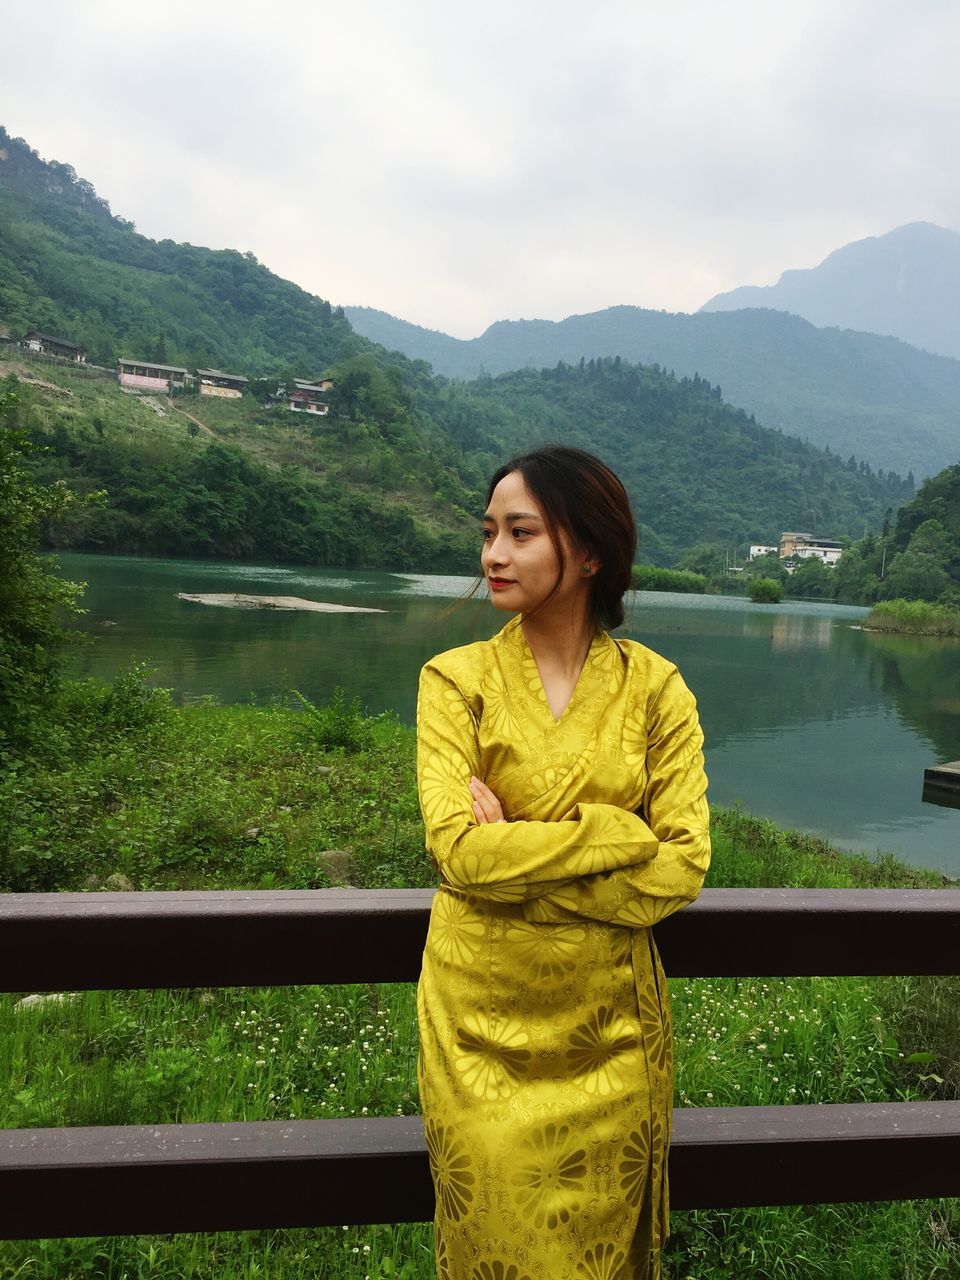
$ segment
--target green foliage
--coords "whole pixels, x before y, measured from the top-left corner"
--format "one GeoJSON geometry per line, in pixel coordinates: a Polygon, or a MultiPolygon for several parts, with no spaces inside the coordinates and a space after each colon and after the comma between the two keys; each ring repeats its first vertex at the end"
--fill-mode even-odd
{"type": "Polygon", "coordinates": [[[69,166],[45,163],[20,139],[13,139],[0,127],[0,313],[16,333],[35,326],[88,346],[90,360],[110,365],[120,356],[165,357],[166,364],[212,366],[245,372],[272,373],[295,364],[298,376],[309,377],[365,341],[355,338],[347,321],[323,300],[272,274],[251,254],[150,240],[136,233],[131,224],[110,214],[109,207],[69,166]]]}
{"type": "Polygon", "coordinates": [[[635,565],[632,570],[631,581],[631,590],[690,593],[701,594],[706,591],[707,579],[703,574],[680,569],[670,569],[648,565],[635,565]]]}
{"type": "Polygon", "coordinates": [[[915,497],[898,511],[892,533],[888,531],[889,519],[885,523],[885,536],[879,540],[871,534],[845,550],[836,570],[837,599],[859,603],[902,598],[960,607],[960,468],[960,464],[948,468],[924,482],[915,497]]]}
{"type": "Polygon", "coordinates": [[[771,578],[754,578],[749,581],[748,588],[749,598],[755,603],[779,603],[783,596],[783,586],[779,580],[771,578]]]}
{"type": "Polygon", "coordinates": [[[817,556],[799,558],[791,573],[785,575],[782,582],[787,594],[792,597],[812,599],[833,599],[835,594],[834,578],[835,570],[824,564],[817,556]]]}
{"type": "MultiPolygon", "coordinates": [[[[783,528],[803,527],[815,507],[819,524],[841,535],[862,531],[865,523],[878,526],[891,500],[886,480],[849,469],[835,456],[761,426],[743,411],[724,404],[717,389],[698,376],[677,380],[659,369],[630,365],[626,361],[592,360],[579,369],[562,363],[553,369],[525,370],[467,384],[429,384],[423,388],[421,404],[468,452],[500,462],[504,455],[552,441],[570,443],[601,454],[622,476],[638,517],[641,549],[646,561],[662,564],[678,563],[686,550],[698,544],[722,564],[723,549],[758,541],[771,543],[783,528]]],[[[683,560],[680,567],[712,576],[707,563],[683,560]]]]}
{"type": "Polygon", "coordinates": [[[77,499],[63,484],[31,485],[23,459],[33,446],[19,425],[21,403],[15,378],[0,379],[0,764],[14,752],[39,749],[43,735],[43,714],[54,696],[61,677],[61,652],[70,635],[62,626],[62,617],[78,613],[82,586],[55,577],[52,564],[35,554],[44,522],[63,515],[77,499]]]}
{"type": "Polygon", "coordinates": [[[576,364],[583,354],[619,352],[624,361],[653,365],[691,379],[696,373],[723,388],[724,398],[765,424],[829,449],[846,460],[854,453],[852,471],[881,480],[894,506],[912,496],[911,469],[921,475],[932,474],[956,457],[956,406],[960,399],[959,363],[872,333],[817,327],[794,315],[763,309],[683,315],[626,306],[617,306],[559,321],[497,321],[476,339],[462,340],[415,326],[368,308],[347,308],[356,331],[392,350],[428,360],[438,374],[464,379],[521,369],[576,364]]]}
{"type": "Polygon", "coordinates": [[[870,630],[910,633],[917,634],[960,637],[960,608],[937,605],[914,599],[891,599],[874,605],[864,624],[870,630]]]}
{"type": "Polygon", "coordinates": [[[371,749],[372,744],[372,732],[370,724],[363,714],[359,698],[354,698],[348,706],[343,686],[336,686],[328,706],[318,707],[297,690],[291,691],[305,713],[305,739],[318,747],[341,748],[349,754],[371,749]]]}

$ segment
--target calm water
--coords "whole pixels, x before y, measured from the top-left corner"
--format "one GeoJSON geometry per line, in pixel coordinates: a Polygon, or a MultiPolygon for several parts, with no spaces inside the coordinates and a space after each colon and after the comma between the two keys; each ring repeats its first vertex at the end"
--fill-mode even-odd
{"type": "MultiPolygon", "coordinates": [[[[922,769],[932,762],[960,759],[960,642],[874,635],[856,629],[865,609],[810,603],[756,606],[737,599],[639,593],[632,598],[625,633],[676,661],[699,701],[706,736],[711,799],[822,835],[851,850],[890,850],[905,860],[960,875],[960,812],[921,803],[922,769]]],[[[467,587],[469,579],[64,554],[60,559],[65,575],[88,582],[83,629],[96,638],[75,660],[76,673],[110,677],[122,664],[146,660],[181,702],[210,695],[225,703],[269,699],[293,687],[323,702],[338,683],[373,712],[393,707],[404,721],[413,722],[418,668],[434,652],[492,634],[506,620],[481,601],[468,603],[448,618],[442,612],[467,587]],[[383,614],[309,614],[207,607],[177,600],[177,591],[300,595],[310,599],[379,607],[383,614]]]]}

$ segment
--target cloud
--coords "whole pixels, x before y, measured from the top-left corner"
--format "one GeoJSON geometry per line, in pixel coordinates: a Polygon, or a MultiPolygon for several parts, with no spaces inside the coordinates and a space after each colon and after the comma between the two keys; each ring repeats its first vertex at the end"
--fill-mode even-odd
{"type": "Polygon", "coordinates": [[[51,0],[41,29],[24,8],[7,13],[0,120],[47,156],[69,162],[148,235],[253,250],[267,265],[331,300],[379,306],[422,323],[466,336],[505,316],[559,316],[620,302],[692,310],[714,292],[743,283],[770,283],[787,267],[813,265],[839,244],[918,218],[960,226],[955,162],[960,102],[953,57],[960,31],[960,11],[951,0],[919,0],[909,7],[886,0],[801,0],[785,9],[757,0],[677,0],[674,5],[598,0],[587,9],[568,0],[460,7],[435,0],[358,0],[350,6],[168,3],[161,12],[106,0],[83,7],[51,0]]]}

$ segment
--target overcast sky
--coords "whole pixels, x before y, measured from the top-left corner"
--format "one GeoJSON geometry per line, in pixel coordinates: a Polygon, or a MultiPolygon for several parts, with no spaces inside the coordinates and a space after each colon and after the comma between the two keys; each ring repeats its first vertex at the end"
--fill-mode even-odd
{"type": "Polygon", "coordinates": [[[616,0],[473,0],[352,0],[348,3],[166,1],[163,5],[97,0],[27,4],[6,0],[0,7],[0,122],[47,157],[69,163],[147,236],[251,251],[271,269],[335,303],[375,306],[425,326],[470,338],[498,318],[561,317],[621,303],[679,311],[694,311],[714,293],[743,284],[772,284],[785,268],[811,266],[844,243],[919,219],[960,230],[960,3],[956,0],[616,0]]]}

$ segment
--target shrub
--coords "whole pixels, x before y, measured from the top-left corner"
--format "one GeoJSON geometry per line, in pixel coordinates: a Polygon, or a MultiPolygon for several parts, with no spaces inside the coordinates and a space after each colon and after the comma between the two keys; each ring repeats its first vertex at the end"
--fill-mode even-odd
{"type": "Polygon", "coordinates": [[[305,735],[313,745],[325,747],[340,747],[349,754],[369,749],[372,745],[373,737],[371,724],[363,714],[358,697],[347,705],[344,689],[337,685],[329,705],[318,707],[297,690],[291,691],[306,713],[305,726],[305,735]]]}
{"type": "Polygon", "coordinates": [[[749,584],[748,588],[750,599],[755,603],[778,603],[782,600],[783,590],[781,583],[771,578],[755,578],[749,584]]]}
{"type": "Polygon", "coordinates": [[[631,588],[636,590],[703,594],[706,590],[707,580],[703,574],[686,570],[664,568],[647,565],[635,565],[632,570],[631,579],[631,588]]]}

